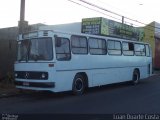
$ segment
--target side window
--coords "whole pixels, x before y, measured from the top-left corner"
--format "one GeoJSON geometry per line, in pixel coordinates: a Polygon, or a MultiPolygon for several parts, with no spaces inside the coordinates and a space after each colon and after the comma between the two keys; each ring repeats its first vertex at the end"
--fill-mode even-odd
{"type": "Polygon", "coordinates": [[[99,55],[103,55],[107,54],[106,40],[105,39],[95,38],[89,38],[89,46],[90,54],[99,55]]]}
{"type": "Polygon", "coordinates": [[[135,55],[140,56],[145,56],[145,46],[142,44],[135,44],[135,55]]]}
{"type": "Polygon", "coordinates": [[[121,45],[120,41],[108,40],[107,44],[108,42],[108,54],[111,55],[121,55],[122,54],[121,51],[121,45]]]}
{"type": "Polygon", "coordinates": [[[63,61],[68,60],[72,59],[71,58],[70,47],[69,43],[69,39],[65,38],[63,38],[57,37],[55,41],[56,47],[56,56],[57,60],[63,61]]]}
{"type": "Polygon", "coordinates": [[[71,39],[72,51],[74,54],[87,54],[88,53],[87,46],[87,38],[82,36],[77,36],[73,35],[72,37],[71,35],[71,39]]]}
{"type": "Polygon", "coordinates": [[[146,49],[146,56],[149,57],[150,57],[150,49],[149,45],[145,45],[146,49]]]}
{"type": "Polygon", "coordinates": [[[134,44],[130,42],[123,42],[122,45],[123,55],[131,56],[134,55],[134,44]]]}

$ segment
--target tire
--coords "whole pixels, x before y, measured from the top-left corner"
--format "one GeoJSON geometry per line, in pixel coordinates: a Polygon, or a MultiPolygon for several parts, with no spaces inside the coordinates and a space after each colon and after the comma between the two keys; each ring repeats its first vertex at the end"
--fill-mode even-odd
{"type": "Polygon", "coordinates": [[[133,72],[132,83],[133,85],[137,85],[139,82],[140,76],[140,72],[139,74],[138,70],[136,70],[133,72]]]}
{"type": "Polygon", "coordinates": [[[84,93],[86,86],[84,77],[80,74],[77,74],[74,79],[73,82],[72,87],[72,91],[74,95],[82,95],[84,93]]]}

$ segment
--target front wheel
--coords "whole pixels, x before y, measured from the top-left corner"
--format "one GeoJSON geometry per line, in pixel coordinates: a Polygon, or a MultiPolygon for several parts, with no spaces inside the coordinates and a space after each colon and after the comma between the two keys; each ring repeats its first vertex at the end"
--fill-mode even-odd
{"type": "Polygon", "coordinates": [[[80,74],[77,74],[74,79],[73,81],[72,90],[73,94],[76,95],[82,95],[84,93],[85,87],[85,81],[84,77],[80,74]]]}
{"type": "Polygon", "coordinates": [[[136,69],[133,73],[132,83],[133,85],[137,85],[139,83],[140,75],[138,71],[136,69]]]}

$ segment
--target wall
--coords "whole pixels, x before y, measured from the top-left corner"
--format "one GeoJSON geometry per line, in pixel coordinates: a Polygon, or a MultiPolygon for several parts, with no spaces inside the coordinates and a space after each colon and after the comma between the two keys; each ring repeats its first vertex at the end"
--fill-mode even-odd
{"type": "Polygon", "coordinates": [[[154,25],[155,27],[155,22],[153,22],[144,27],[144,34],[145,32],[144,40],[142,41],[149,43],[150,44],[152,49],[152,55],[154,60],[155,56],[155,37],[154,39],[155,32],[154,25]],[[152,26],[153,26],[153,27],[152,28],[152,26]]]}
{"type": "MultiPolygon", "coordinates": [[[[10,28],[6,28],[0,29],[0,79],[2,79],[7,76],[8,72],[9,73],[13,74],[14,67],[14,63],[16,59],[17,45],[17,40],[16,42],[18,33],[18,27],[8,27],[10,28]]],[[[44,24],[35,24],[33,25],[29,25],[28,30],[29,31],[31,31],[38,30],[40,26],[44,26],[44,24]]]]}
{"type": "Polygon", "coordinates": [[[10,28],[6,28],[0,29],[0,79],[5,77],[7,74],[8,73],[10,72],[10,74],[13,70],[13,65],[16,58],[16,39],[18,31],[18,28],[16,27],[12,27],[10,28]]]}

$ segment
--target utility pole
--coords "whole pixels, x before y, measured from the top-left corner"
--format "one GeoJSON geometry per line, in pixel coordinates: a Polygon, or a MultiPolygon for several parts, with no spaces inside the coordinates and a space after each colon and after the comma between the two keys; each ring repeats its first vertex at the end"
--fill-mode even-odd
{"type": "Polygon", "coordinates": [[[124,16],[122,16],[122,25],[124,25],[124,16]]]}
{"type": "MultiPolygon", "coordinates": [[[[126,31],[124,23],[124,16],[122,16],[122,28],[121,29],[125,31],[125,35],[126,33],[126,31]]],[[[121,36],[123,39],[124,35],[123,36],[124,32],[121,36]]]]}
{"type": "Polygon", "coordinates": [[[28,21],[25,21],[25,0],[21,0],[20,11],[20,21],[18,22],[19,34],[20,34],[24,33],[28,31],[28,21]]]}

